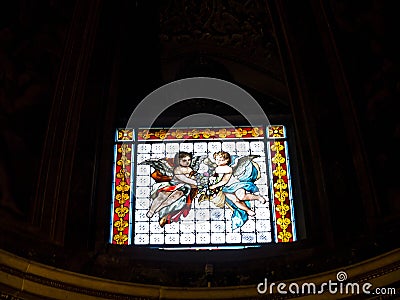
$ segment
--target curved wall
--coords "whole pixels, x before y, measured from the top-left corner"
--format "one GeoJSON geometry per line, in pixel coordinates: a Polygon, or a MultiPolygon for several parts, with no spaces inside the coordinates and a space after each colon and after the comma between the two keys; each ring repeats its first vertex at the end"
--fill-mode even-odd
{"type": "MultiPolygon", "coordinates": [[[[192,288],[184,287],[171,287],[148,285],[143,285],[125,282],[109,280],[79,274],[33,262],[4,251],[0,251],[0,287],[2,286],[2,297],[7,295],[22,299],[68,299],[77,299],[81,300],[92,299],[179,299],[259,299],[267,297],[271,299],[277,299],[283,297],[274,287],[272,295],[268,287],[266,291],[264,285],[259,286],[260,293],[255,285],[228,287],[192,288]]],[[[322,273],[300,278],[290,279],[282,281],[288,285],[295,283],[301,287],[303,283],[313,283],[317,286],[330,281],[341,282],[336,279],[338,273],[346,271],[347,279],[344,283],[357,283],[361,286],[366,283],[370,283],[366,290],[371,291],[371,295],[362,296],[375,296],[379,295],[372,291],[376,288],[380,288],[382,292],[393,295],[400,293],[400,248],[359,263],[322,273]]],[[[317,297],[327,299],[339,299],[352,296],[352,293],[339,292],[332,294],[327,290],[317,297]]],[[[307,299],[311,296],[307,292],[304,296],[292,295],[288,293],[285,298],[307,299]]],[[[260,283],[265,283],[265,279],[261,278],[260,283]]],[[[267,285],[271,283],[267,281],[267,285]]]]}

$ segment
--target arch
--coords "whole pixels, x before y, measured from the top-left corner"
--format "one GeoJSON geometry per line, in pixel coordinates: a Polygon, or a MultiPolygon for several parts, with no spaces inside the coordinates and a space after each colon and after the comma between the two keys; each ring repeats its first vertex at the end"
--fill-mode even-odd
{"type": "Polygon", "coordinates": [[[253,126],[261,124],[264,125],[269,125],[269,121],[267,116],[261,107],[251,95],[238,86],[227,81],[219,79],[206,77],[193,77],[179,80],[169,83],[157,89],[144,98],[135,109],[132,113],[125,127],[130,128],[144,127],[151,128],[158,116],[169,107],[186,99],[199,98],[203,98],[210,99],[221,102],[234,108],[253,126]]]}

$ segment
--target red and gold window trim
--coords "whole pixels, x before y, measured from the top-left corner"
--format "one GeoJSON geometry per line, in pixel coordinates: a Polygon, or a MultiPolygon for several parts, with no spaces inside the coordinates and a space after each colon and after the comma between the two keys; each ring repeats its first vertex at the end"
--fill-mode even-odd
{"type": "Polygon", "coordinates": [[[272,211],[275,234],[275,242],[292,242],[296,240],[295,221],[293,200],[292,191],[292,180],[290,172],[290,167],[288,151],[288,145],[285,126],[281,125],[273,125],[268,126],[267,141],[268,163],[269,169],[271,201],[272,203],[272,211]]]}

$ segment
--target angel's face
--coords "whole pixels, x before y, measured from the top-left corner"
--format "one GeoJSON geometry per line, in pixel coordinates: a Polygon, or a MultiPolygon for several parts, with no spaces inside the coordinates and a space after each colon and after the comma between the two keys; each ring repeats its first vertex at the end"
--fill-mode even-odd
{"type": "Polygon", "coordinates": [[[186,167],[190,166],[191,162],[191,160],[190,156],[186,156],[184,157],[179,159],[179,162],[180,166],[185,167],[186,167]]]}
{"type": "Polygon", "coordinates": [[[219,166],[227,165],[228,161],[229,160],[220,155],[217,155],[215,158],[215,163],[219,166]]]}

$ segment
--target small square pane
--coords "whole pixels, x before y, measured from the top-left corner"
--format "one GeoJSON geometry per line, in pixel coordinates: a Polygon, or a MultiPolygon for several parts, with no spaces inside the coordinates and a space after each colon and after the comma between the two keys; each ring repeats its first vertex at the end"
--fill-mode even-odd
{"type": "Polygon", "coordinates": [[[211,220],[223,220],[221,221],[225,220],[225,218],[224,209],[216,208],[218,209],[211,209],[211,220]]]}
{"type": "Polygon", "coordinates": [[[145,209],[147,210],[149,206],[149,202],[150,202],[148,198],[136,198],[135,204],[135,208],[138,209],[145,209]]]}
{"type": "Polygon", "coordinates": [[[237,151],[237,154],[240,158],[242,156],[246,156],[250,154],[250,152],[248,151],[237,151]]]}
{"type": "Polygon", "coordinates": [[[148,233],[149,231],[149,223],[147,222],[136,222],[135,225],[135,232],[138,233],[148,233]]]}
{"type": "Polygon", "coordinates": [[[150,196],[150,191],[151,193],[150,187],[137,187],[136,192],[136,197],[144,197],[149,198],[150,196]]]}
{"type": "Polygon", "coordinates": [[[250,148],[252,152],[259,152],[264,151],[264,142],[260,141],[252,141],[254,142],[250,142],[250,148]]]}
{"type": "Polygon", "coordinates": [[[167,143],[166,146],[166,150],[167,154],[170,153],[174,154],[179,152],[179,143],[167,143]]]}
{"type": "Polygon", "coordinates": [[[136,185],[139,186],[149,186],[151,181],[150,182],[150,177],[148,176],[136,176],[136,185]]]}
{"type": "Polygon", "coordinates": [[[136,222],[141,221],[148,221],[148,217],[146,216],[147,210],[136,210],[135,213],[135,220],[136,222]]]}
{"type": "MultiPolygon", "coordinates": [[[[260,169],[261,174],[262,173],[266,173],[267,171],[267,169],[265,161],[265,157],[263,154],[262,156],[255,158],[253,161],[257,163],[260,169]]],[[[253,152],[252,154],[254,154],[253,152]]]]}
{"type": "Polygon", "coordinates": [[[184,233],[193,233],[195,230],[195,226],[194,222],[189,222],[185,221],[187,222],[182,222],[180,225],[181,232],[184,233]]]}
{"type": "Polygon", "coordinates": [[[236,150],[235,143],[233,142],[223,142],[221,147],[223,151],[230,152],[228,153],[236,152],[236,150]]]}
{"type": "Polygon", "coordinates": [[[139,164],[146,160],[150,158],[150,154],[146,153],[147,154],[137,154],[136,159],[137,157],[137,164],[139,164]]]}
{"type": "Polygon", "coordinates": [[[150,232],[153,233],[164,233],[165,229],[162,227],[160,225],[158,221],[153,221],[151,222],[150,223],[150,232]]]}
{"type": "MultiPolygon", "coordinates": [[[[268,186],[266,185],[260,185],[259,188],[259,194],[262,195],[268,195],[268,186]]],[[[267,206],[269,204],[267,200],[267,204],[266,202],[267,206]]],[[[266,199],[268,198],[267,196],[266,199]]]]}
{"type": "Polygon", "coordinates": [[[193,152],[193,143],[184,143],[180,144],[180,151],[185,152],[189,152],[189,153],[193,152]]]}
{"type": "Polygon", "coordinates": [[[165,225],[165,232],[168,233],[179,233],[179,223],[173,222],[172,223],[165,225]]]}
{"type": "Polygon", "coordinates": [[[219,142],[210,142],[208,145],[208,151],[212,153],[212,154],[216,152],[221,151],[221,143],[219,142]]]}
{"type": "Polygon", "coordinates": [[[208,222],[196,222],[196,232],[210,232],[210,223],[208,222]]]}
{"type": "Polygon", "coordinates": [[[180,239],[180,243],[183,244],[194,244],[196,240],[196,237],[194,233],[183,233],[182,235],[181,233],[180,239]]]}
{"type": "Polygon", "coordinates": [[[238,232],[234,232],[236,233],[227,233],[226,236],[226,242],[229,243],[241,243],[241,234],[238,232]]]}
{"type": "Polygon", "coordinates": [[[154,153],[164,153],[165,151],[165,144],[163,143],[156,143],[152,144],[151,152],[152,151],[154,153]]]}
{"type": "Polygon", "coordinates": [[[179,234],[165,234],[165,243],[168,244],[179,244],[179,234]]]}
{"type": "Polygon", "coordinates": [[[221,244],[225,243],[225,234],[223,233],[212,233],[211,236],[211,243],[214,244],[221,244]]]}
{"type": "Polygon", "coordinates": [[[209,244],[210,242],[210,234],[208,233],[198,233],[196,236],[196,243],[201,244],[209,244]]]}
{"type": "Polygon", "coordinates": [[[209,201],[205,200],[207,201],[202,201],[198,203],[196,203],[196,207],[199,208],[207,209],[208,211],[208,207],[209,209],[211,203],[209,202],[211,201],[209,201]]]}
{"type": "Polygon", "coordinates": [[[136,234],[135,236],[134,243],[139,245],[148,244],[149,244],[149,235],[147,234],[136,234]]]}
{"type": "Polygon", "coordinates": [[[257,230],[260,231],[270,231],[271,229],[271,225],[269,220],[257,220],[256,225],[257,230]]]}
{"type": "Polygon", "coordinates": [[[164,244],[164,234],[151,234],[150,237],[150,244],[164,244]]]}
{"type": "Polygon", "coordinates": [[[200,143],[194,143],[194,152],[202,153],[206,153],[207,151],[207,143],[203,142],[198,142],[200,143]]]}
{"type": "Polygon", "coordinates": [[[240,152],[249,153],[250,148],[249,143],[250,142],[237,142],[236,147],[237,151],[240,152]]]}
{"type": "Polygon", "coordinates": [[[224,226],[226,225],[225,221],[211,221],[211,232],[225,232],[226,227],[224,226]]]}
{"type": "Polygon", "coordinates": [[[265,207],[257,207],[256,212],[257,218],[257,222],[258,222],[262,220],[269,220],[270,218],[270,210],[269,208],[264,206],[265,207]]]}
{"type": "Polygon", "coordinates": [[[256,234],[254,233],[243,233],[242,236],[242,242],[245,243],[256,243],[257,239],[256,241],[256,234]]]}
{"type": "Polygon", "coordinates": [[[150,166],[148,165],[139,165],[136,167],[137,173],[137,175],[141,176],[139,175],[149,176],[150,172],[150,166]]]}
{"type": "Polygon", "coordinates": [[[149,153],[151,150],[151,145],[149,144],[138,144],[137,148],[137,152],[140,154],[145,153],[149,153]]]}
{"type": "Polygon", "coordinates": [[[241,231],[244,232],[254,232],[255,230],[255,224],[254,220],[251,219],[249,220],[241,227],[241,231]]]}
{"type": "Polygon", "coordinates": [[[210,220],[210,211],[207,209],[197,209],[196,214],[196,221],[206,221],[210,220]]]}
{"type": "Polygon", "coordinates": [[[268,243],[272,241],[272,236],[271,232],[257,232],[257,241],[261,243],[268,243]]]}

